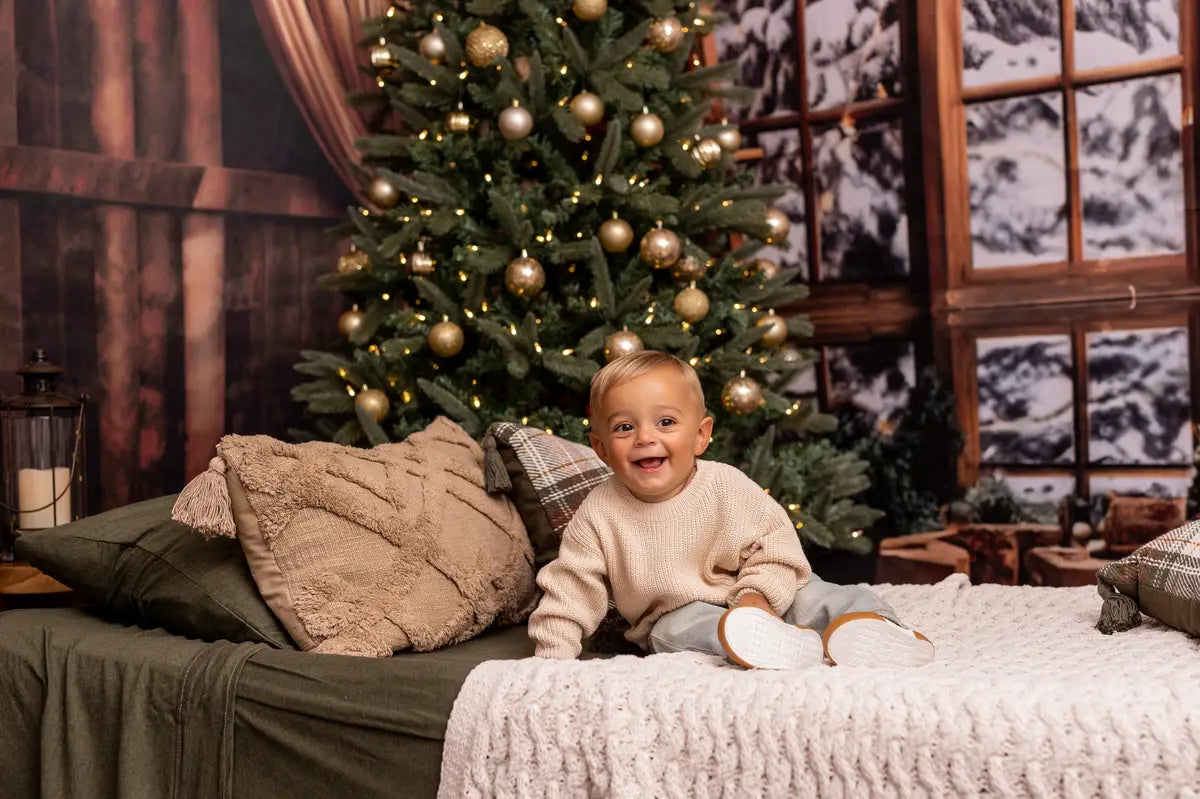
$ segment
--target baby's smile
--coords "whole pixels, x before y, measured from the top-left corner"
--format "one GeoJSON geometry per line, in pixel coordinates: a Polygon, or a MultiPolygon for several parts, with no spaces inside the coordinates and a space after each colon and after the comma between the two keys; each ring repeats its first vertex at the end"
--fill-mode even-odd
{"type": "Polygon", "coordinates": [[[643,471],[650,472],[655,472],[662,466],[666,459],[660,456],[658,457],[645,457],[632,461],[636,466],[643,471]]]}

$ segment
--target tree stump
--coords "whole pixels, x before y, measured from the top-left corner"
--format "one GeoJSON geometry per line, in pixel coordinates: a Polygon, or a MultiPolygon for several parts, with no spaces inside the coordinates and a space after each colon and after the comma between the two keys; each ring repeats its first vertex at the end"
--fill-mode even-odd
{"type": "Polygon", "coordinates": [[[1030,575],[1030,584],[1037,586],[1056,587],[1075,587],[1097,584],[1097,571],[1113,561],[1093,557],[1082,547],[1036,547],[1025,553],[1025,565],[1030,575]]]}

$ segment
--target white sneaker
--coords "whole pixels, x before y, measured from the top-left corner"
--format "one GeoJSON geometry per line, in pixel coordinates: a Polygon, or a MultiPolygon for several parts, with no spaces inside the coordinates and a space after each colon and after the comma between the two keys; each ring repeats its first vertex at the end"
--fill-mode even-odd
{"type": "Polygon", "coordinates": [[[834,619],[825,630],[823,640],[825,653],[834,664],[853,666],[921,666],[933,661],[935,654],[935,646],[921,633],[901,626],[876,613],[858,612],[845,614],[834,619]]]}
{"type": "Polygon", "coordinates": [[[823,658],[821,637],[813,630],[792,625],[775,615],[757,607],[736,607],[725,612],[718,624],[719,639],[730,659],[744,668],[781,670],[803,668],[820,664],[823,658]]]}

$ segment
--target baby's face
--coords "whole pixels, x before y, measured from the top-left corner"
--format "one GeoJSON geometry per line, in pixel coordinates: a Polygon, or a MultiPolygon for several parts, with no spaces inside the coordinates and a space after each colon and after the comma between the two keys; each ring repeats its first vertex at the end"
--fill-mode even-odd
{"type": "Polygon", "coordinates": [[[696,457],[706,450],[712,430],[713,419],[705,416],[703,407],[683,376],[675,367],[663,366],[610,390],[594,413],[593,431],[590,435],[592,445],[599,456],[614,472],[616,476],[637,498],[647,502],[662,502],[680,493],[692,475],[696,457]]]}

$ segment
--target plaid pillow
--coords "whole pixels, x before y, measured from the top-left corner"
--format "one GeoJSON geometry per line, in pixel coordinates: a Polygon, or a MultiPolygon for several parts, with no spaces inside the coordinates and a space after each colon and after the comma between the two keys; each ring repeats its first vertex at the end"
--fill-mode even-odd
{"type": "Polygon", "coordinates": [[[486,470],[488,492],[506,491],[513,500],[525,524],[534,548],[535,565],[539,566],[554,559],[565,528],[591,490],[610,476],[612,472],[589,447],[562,439],[540,429],[507,422],[497,422],[489,427],[484,439],[485,458],[493,462],[486,470]],[[503,469],[496,462],[497,456],[503,463],[503,469]]]}
{"type": "Polygon", "coordinates": [[[1141,623],[1140,613],[1145,613],[1166,625],[1200,636],[1200,521],[1193,521],[1162,535],[1140,547],[1131,554],[1102,568],[1098,573],[1098,588],[1105,601],[1097,628],[1105,634],[1129,629],[1141,623]]]}

